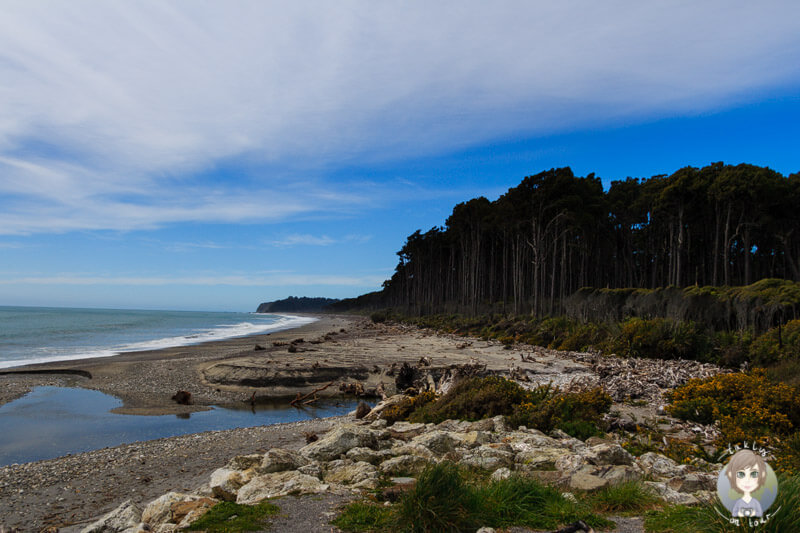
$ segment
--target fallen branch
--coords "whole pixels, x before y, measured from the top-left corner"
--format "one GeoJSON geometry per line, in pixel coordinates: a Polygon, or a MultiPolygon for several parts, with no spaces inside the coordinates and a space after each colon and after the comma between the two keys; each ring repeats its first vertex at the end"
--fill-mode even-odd
{"type": "Polygon", "coordinates": [[[315,394],[322,391],[334,384],[335,380],[326,385],[316,389],[307,394],[303,396],[298,392],[297,395],[290,403],[291,406],[297,406],[298,403],[303,401],[311,397],[317,395],[315,394]]]}

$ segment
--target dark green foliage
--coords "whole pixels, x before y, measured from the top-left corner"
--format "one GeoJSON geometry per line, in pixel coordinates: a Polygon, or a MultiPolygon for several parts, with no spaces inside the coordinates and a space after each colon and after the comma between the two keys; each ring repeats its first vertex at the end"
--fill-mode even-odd
{"type": "Polygon", "coordinates": [[[257,313],[292,312],[317,312],[329,310],[331,305],[340,301],[337,299],[325,298],[319,297],[315,298],[290,296],[286,299],[262,303],[257,307],[257,313]]]}
{"type": "Polygon", "coordinates": [[[602,489],[591,496],[591,502],[594,509],[599,512],[608,513],[621,513],[640,512],[654,507],[662,501],[646,486],[640,482],[630,481],[609,486],[602,489]]]}
{"type": "Polygon", "coordinates": [[[514,476],[505,480],[475,485],[467,484],[464,473],[453,463],[443,462],[427,468],[420,476],[414,488],[407,493],[400,503],[397,519],[404,531],[414,532],[451,531],[472,531],[482,526],[501,528],[516,525],[539,529],[552,529],[564,524],[582,520],[594,527],[606,527],[610,522],[591,513],[589,506],[584,502],[575,503],[565,499],[559,490],[528,478],[514,476]]]}
{"type": "Polygon", "coordinates": [[[603,344],[605,351],[633,357],[644,357],[662,359],[675,359],[680,358],[702,360],[710,360],[712,349],[712,335],[693,322],[675,322],[665,319],[650,319],[630,318],[622,324],[620,333],[603,344]]]}
{"type": "Polygon", "coordinates": [[[448,393],[438,400],[427,404],[410,415],[409,420],[413,422],[431,422],[438,423],[448,419],[477,420],[511,413],[515,405],[524,402],[528,397],[528,392],[516,383],[498,376],[491,376],[483,378],[476,377],[465,380],[454,386],[448,393]]]}
{"type": "Polygon", "coordinates": [[[202,531],[231,533],[253,531],[263,531],[269,528],[268,518],[278,513],[280,509],[267,501],[263,501],[253,506],[243,505],[230,502],[224,502],[218,503],[199,519],[185,530],[190,531],[202,531]]]}
{"type": "Polygon", "coordinates": [[[525,389],[515,382],[498,376],[470,378],[459,383],[441,397],[434,400],[433,393],[425,393],[407,400],[388,410],[384,417],[391,422],[406,419],[412,422],[439,423],[447,419],[476,420],[504,415],[512,427],[523,425],[543,431],[549,431],[558,428],[578,438],[585,438],[602,433],[599,429],[603,414],[609,411],[612,400],[601,388],[577,392],[563,392],[548,386],[543,386],[530,390],[525,389]]]}
{"type": "Polygon", "coordinates": [[[575,176],[569,168],[550,169],[525,178],[493,202],[481,197],[457,204],[443,226],[412,233],[397,253],[399,261],[392,277],[384,283],[384,290],[347,302],[348,306],[372,310],[391,307],[416,315],[458,311],[471,315],[497,312],[540,317],[564,314],[566,298],[584,286],[631,290],[665,288],[659,293],[610,293],[585,308],[597,314],[592,321],[618,321],[633,315],[645,318],[668,318],[718,327],[754,327],[760,332],[779,321],[799,318],[796,295],[787,306],[774,299],[766,304],[746,293],[734,294],[728,303],[704,287],[745,286],[767,278],[800,280],[800,178],[787,178],[765,167],[714,163],[702,168],[684,167],[669,175],[612,182],[607,192],[596,175],[575,176]],[[640,311],[631,314],[624,308],[628,303],[640,311]],[[695,286],[695,291],[682,292],[682,288],[695,286]],[[784,316],[772,314],[782,307],[784,316]]]}

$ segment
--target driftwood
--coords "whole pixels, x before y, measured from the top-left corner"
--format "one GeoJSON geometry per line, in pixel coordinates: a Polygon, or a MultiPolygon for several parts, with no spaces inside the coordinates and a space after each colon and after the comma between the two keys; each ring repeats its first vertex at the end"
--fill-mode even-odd
{"type": "Polygon", "coordinates": [[[315,401],[316,401],[316,394],[326,389],[332,385],[336,381],[334,380],[324,386],[318,388],[303,396],[299,392],[297,395],[289,404],[296,407],[298,403],[303,403],[301,404],[306,405],[315,401]],[[315,397],[310,400],[307,400],[313,396],[315,397]]]}

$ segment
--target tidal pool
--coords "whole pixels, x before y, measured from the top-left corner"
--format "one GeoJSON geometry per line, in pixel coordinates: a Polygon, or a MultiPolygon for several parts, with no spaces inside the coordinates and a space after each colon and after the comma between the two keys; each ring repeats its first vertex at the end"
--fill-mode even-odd
{"type": "Polygon", "coordinates": [[[86,389],[42,386],[23,397],[0,407],[0,466],[40,460],[129,443],[200,432],[257,426],[342,415],[356,408],[357,400],[331,400],[299,410],[284,404],[260,405],[254,409],[229,409],[215,406],[212,410],[180,415],[147,416],[115,414],[109,411],[122,405],[121,399],[96,391],[86,389]]]}

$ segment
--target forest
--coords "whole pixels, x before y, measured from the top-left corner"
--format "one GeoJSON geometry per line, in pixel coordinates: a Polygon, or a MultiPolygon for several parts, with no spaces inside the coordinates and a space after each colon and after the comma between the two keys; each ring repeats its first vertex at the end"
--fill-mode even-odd
{"type": "Polygon", "coordinates": [[[785,176],[764,166],[712,164],[702,168],[684,167],[669,175],[613,181],[606,192],[599,177],[592,174],[583,177],[575,176],[569,167],[553,169],[528,177],[494,201],[481,197],[457,204],[443,226],[412,233],[398,253],[399,262],[392,277],[384,283],[383,290],[342,304],[363,307],[389,307],[414,315],[450,312],[472,315],[493,312],[540,317],[566,314],[569,296],[588,286],[600,289],[653,289],[661,287],[745,286],[767,277],[800,282],[800,173],[785,176]]]}

